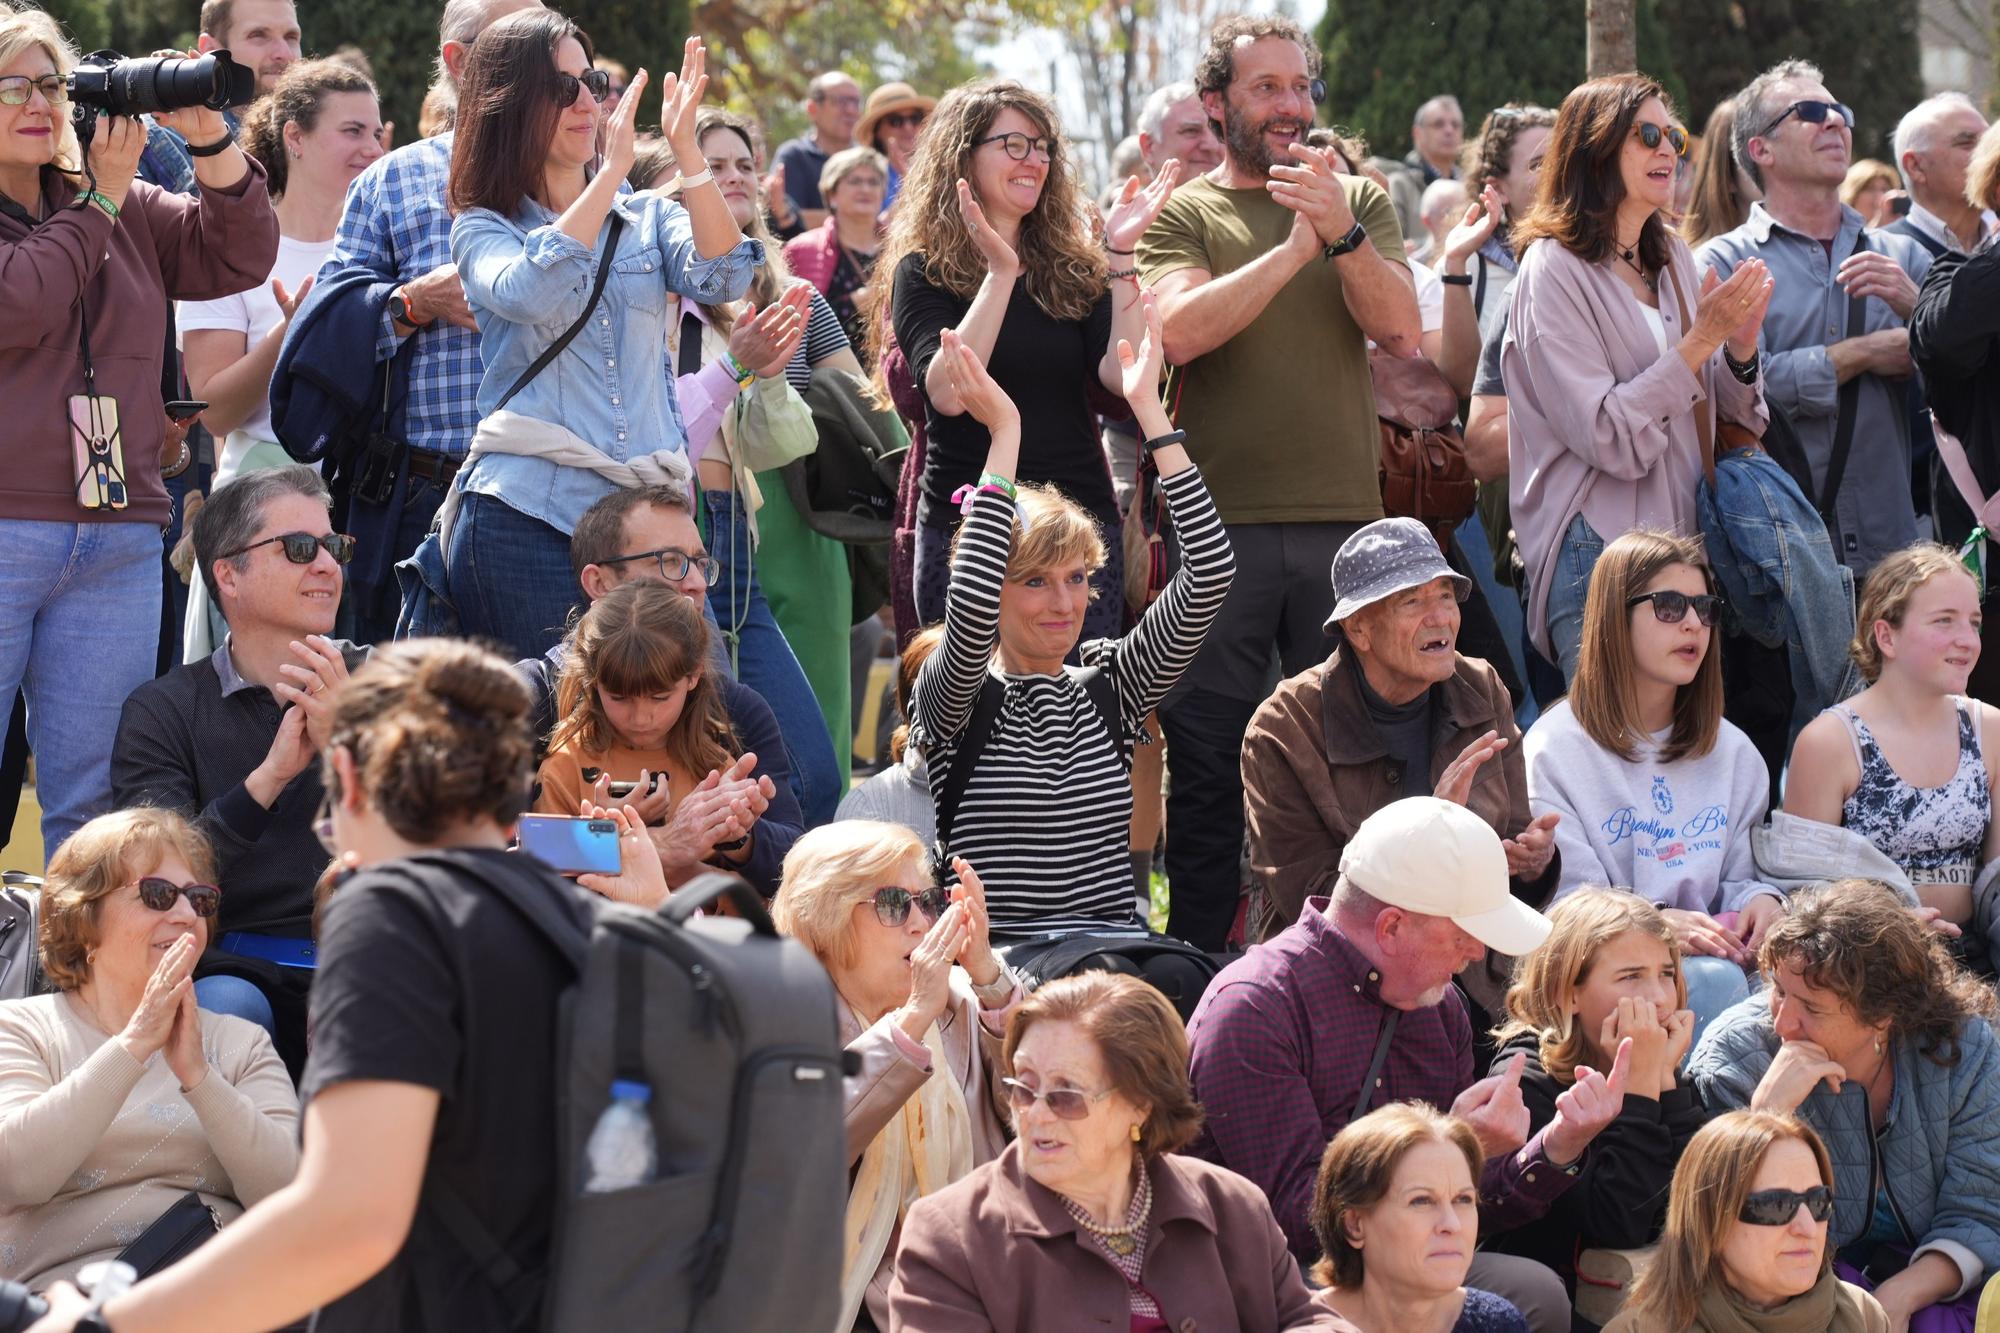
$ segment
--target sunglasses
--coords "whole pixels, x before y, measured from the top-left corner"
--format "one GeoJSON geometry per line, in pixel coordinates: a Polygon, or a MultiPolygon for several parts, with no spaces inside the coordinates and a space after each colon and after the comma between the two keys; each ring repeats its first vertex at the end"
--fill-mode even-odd
{"type": "Polygon", "coordinates": [[[1850,131],[1855,128],[1855,117],[1851,109],[1843,103],[1818,100],[1802,100],[1793,103],[1760,132],[1759,137],[1769,135],[1789,118],[1796,115],[1800,121],[1810,124],[1824,123],[1830,113],[1838,113],[1850,131]]]}
{"type": "Polygon", "coordinates": [[[1016,1078],[1003,1078],[1002,1082],[1010,1105],[1016,1113],[1028,1111],[1037,1101],[1045,1102],[1050,1112],[1058,1118],[1073,1121],[1084,1119],[1089,1115],[1091,1104],[1110,1095],[1110,1089],[1094,1093],[1068,1088],[1057,1088],[1043,1091],[1033,1088],[1016,1078]]]}
{"type": "Polygon", "coordinates": [[[922,125],[926,118],[926,112],[919,111],[903,111],[887,113],[881,119],[880,124],[888,128],[895,129],[922,125]]]}
{"type": "Polygon", "coordinates": [[[1788,1225],[1801,1206],[1805,1207],[1814,1222],[1824,1222],[1831,1216],[1834,1206],[1833,1192],[1829,1187],[1822,1185],[1802,1191],[1776,1189],[1752,1193],[1746,1196],[1739,1214],[1740,1221],[1752,1225],[1774,1227],[1788,1225]]]}
{"type": "Polygon", "coordinates": [[[940,887],[933,887],[915,893],[902,887],[888,886],[877,889],[871,899],[877,919],[883,926],[900,927],[906,923],[913,905],[921,910],[928,919],[934,922],[938,920],[949,905],[949,891],[940,887]]]}
{"type": "Polygon", "coordinates": [[[1691,607],[1701,625],[1712,627],[1721,609],[1726,604],[1721,596],[1713,594],[1689,595],[1674,590],[1661,590],[1630,597],[1627,601],[1627,609],[1650,601],[1655,618],[1663,624],[1677,624],[1683,621],[1691,607]]]}
{"type": "Polygon", "coordinates": [[[718,560],[706,554],[693,555],[678,548],[670,547],[608,558],[597,563],[608,565],[651,559],[656,560],[662,578],[669,583],[679,583],[687,578],[691,570],[699,570],[706,584],[713,585],[719,581],[720,565],[718,560]]]}
{"type": "Polygon", "coordinates": [[[198,883],[183,886],[161,877],[147,877],[139,880],[137,886],[141,903],[154,912],[165,912],[171,908],[177,896],[185,896],[190,907],[199,918],[214,917],[220,908],[221,891],[217,886],[198,883]]]}
{"type": "Polygon", "coordinates": [[[277,535],[219,555],[215,559],[230,558],[272,544],[282,544],[285,558],[292,563],[302,565],[311,564],[322,547],[339,565],[346,566],[353,556],[357,539],[351,536],[340,534],[313,535],[305,532],[294,532],[277,535]]]}
{"type": "Polygon", "coordinates": [[[66,80],[62,76],[53,74],[34,79],[19,75],[0,78],[0,104],[11,106],[22,106],[27,104],[35,90],[39,90],[49,105],[53,107],[67,104],[68,92],[66,80]]]}
{"type": "Polygon", "coordinates": [[[1677,156],[1685,156],[1688,144],[1687,132],[1679,126],[1664,126],[1651,122],[1639,122],[1634,125],[1632,132],[1646,150],[1651,151],[1657,149],[1664,137],[1677,156]]]}
{"type": "Polygon", "coordinates": [[[998,141],[1010,158],[1020,161],[1028,160],[1032,152],[1039,151],[1045,161],[1052,162],[1057,148],[1056,140],[1047,137],[1033,138],[1018,131],[988,136],[974,141],[974,148],[998,141]]]}
{"type": "Polygon", "coordinates": [[[577,101],[580,90],[589,89],[594,101],[601,103],[611,93],[612,77],[607,70],[591,69],[581,76],[559,71],[556,77],[557,103],[560,108],[570,107],[577,101]]]}

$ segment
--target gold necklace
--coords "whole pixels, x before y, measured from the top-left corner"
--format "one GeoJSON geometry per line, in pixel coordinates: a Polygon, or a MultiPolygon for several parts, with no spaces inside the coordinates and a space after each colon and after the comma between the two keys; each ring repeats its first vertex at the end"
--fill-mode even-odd
{"type": "Polygon", "coordinates": [[[1139,1248],[1139,1236],[1149,1216],[1152,1194],[1149,1177],[1142,1167],[1139,1174],[1141,1180],[1135,1216],[1130,1217],[1123,1227],[1109,1227],[1096,1223],[1083,1206],[1064,1196],[1079,1224],[1096,1238],[1112,1253],[1120,1258],[1128,1257],[1139,1248]]]}

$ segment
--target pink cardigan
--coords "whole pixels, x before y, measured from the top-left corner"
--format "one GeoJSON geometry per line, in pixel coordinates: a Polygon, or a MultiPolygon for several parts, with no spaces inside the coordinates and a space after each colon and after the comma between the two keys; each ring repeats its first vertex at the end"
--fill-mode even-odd
{"type": "Polygon", "coordinates": [[[1761,436],[1768,419],[1761,382],[1743,386],[1723,364],[1720,348],[1696,377],[1674,349],[1685,332],[1680,302],[1691,320],[1699,300],[1699,271],[1685,242],[1671,236],[1669,266],[1662,275],[1659,311],[1669,345],[1664,355],[1637,299],[1606,263],[1590,263],[1546,237],[1532,243],[1520,261],[1501,361],[1508,402],[1510,502],[1516,537],[1530,579],[1528,625],[1536,645],[1553,659],[1546,623],[1547,600],[1563,538],[1578,513],[1607,542],[1638,526],[1690,534],[1697,532],[1696,493],[1704,469],[1696,413],[1710,411],[1761,436]]]}

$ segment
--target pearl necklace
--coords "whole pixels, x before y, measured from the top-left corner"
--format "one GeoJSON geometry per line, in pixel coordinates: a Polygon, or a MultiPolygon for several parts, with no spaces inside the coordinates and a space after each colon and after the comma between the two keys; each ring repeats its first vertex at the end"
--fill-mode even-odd
{"type": "Polygon", "coordinates": [[[1084,1208],[1064,1195],[1064,1201],[1080,1225],[1116,1256],[1123,1258],[1132,1255],[1140,1245],[1139,1237],[1149,1217],[1152,1192],[1149,1174],[1141,1166],[1139,1190],[1126,1224],[1120,1227],[1109,1227],[1096,1223],[1084,1208]]]}

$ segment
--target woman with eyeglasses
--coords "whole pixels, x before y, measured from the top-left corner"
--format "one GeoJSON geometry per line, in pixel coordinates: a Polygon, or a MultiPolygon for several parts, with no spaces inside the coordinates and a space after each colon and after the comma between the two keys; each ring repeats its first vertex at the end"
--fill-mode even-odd
{"type": "Polygon", "coordinates": [[[1834,1169],[1820,1136],[1790,1115],[1738,1110],[1717,1118],[1694,1135],[1683,1156],[1669,1196],[1665,1231],[1655,1256],[1605,1333],[1888,1333],[1908,1327],[1908,1320],[1895,1324],[1874,1297],[1836,1275],[1828,1232],[1836,1198],[1834,1169]]]}
{"type": "Polygon", "coordinates": [[[963,516],[963,500],[979,483],[990,436],[955,390],[939,353],[944,332],[953,331],[1021,410],[1022,427],[1018,482],[1052,486],[1089,513],[1109,557],[1092,574],[1082,639],[1116,638],[1125,629],[1121,520],[1096,422],[1123,394],[1116,348],[1121,338],[1138,347],[1145,330],[1135,258],[1137,242],[1169,197],[1180,168],[1171,164],[1145,189],[1128,183],[1097,236],[1052,102],[1010,80],[988,80],[955,87],[927,116],[860,322],[871,343],[867,363],[878,366],[892,335],[914,374],[924,401],[927,438],[919,501],[914,575],[917,612],[924,625],[943,620],[951,571],[951,539],[963,516]]]}
{"type": "Polygon", "coordinates": [[[888,1333],[1034,1333],[1044,1330],[1105,1327],[1162,1333],[1170,1329],[1232,1329],[1255,1333],[1302,1329],[1354,1332],[1346,1320],[1314,1304],[1262,1191],[1232,1172],[1177,1151],[1194,1138],[1203,1117],[1187,1082],[1188,1046],[1183,1025],[1163,996],[1136,978],[1092,971],[1048,983],[1020,1006],[1008,1026],[998,1063],[1016,1137],[995,1159],[908,1206],[889,1296],[888,1333]]]}
{"type": "Polygon", "coordinates": [[[1766,419],[1756,350],[1772,284],[1762,262],[1749,261],[1720,283],[1703,277],[1667,217],[1687,139],[1660,84],[1640,74],[1626,74],[1589,81],[1565,97],[1548,143],[1535,204],[1510,230],[1520,259],[1500,361],[1507,394],[1509,500],[1518,546],[1527,571],[1527,627],[1536,647],[1569,678],[1576,673],[1590,571],[1608,541],[1639,527],[1694,533],[1697,486],[1727,425],[1761,437],[1766,419]]]}
{"type": "MultiPolygon", "coordinates": [[[[37,1289],[71,1278],[88,1262],[112,1258],[191,1191],[225,1224],[291,1180],[298,1162],[298,1098],[267,1034],[254,1023],[196,1008],[192,976],[220,902],[211,850],[202,835],[178,813],[137,808],[95,818],[68,840],[51,861],[42,898],[40,961],[54,992],[0,1004],[0,1272],[37,1289]]],[[[193,1227],[211,1231],[216,1222],[195,1216],[193,1227]]]]}
{"type": "MultiPolygon", "coordinates": [[[[173,515],[163,476],[189,464],[185,444],[170,444],[161,394],[170,302],[222,297],[263,283],[276,259],[279,232],[261,169],[233,144],[221,113],[197,107],[156,116],[204,154],[194,158],[199,196],[173,194],[134,179],[147,134],[141,120],[91,113],[95,133],[87,152],[79,146],[65,79],[79,58],[55,21],[39,7],[0,5],[0,290],[6,293],[0,332],[0,400],[5,402],[7,457],[0,483],[0,700],[25,699],[27,738],[36,756],[43,844],[48,855],[110,801],[109,761],[122,704],[133,689],[154,677],[161,617],[161,532],[173,515]]],[[[10,725],[0,712],[0,746],[10,725]]]]}
{"type": "Polygon", "coordinates": [[[1020,984],[1000,964],[989,943],[983,885],[966,861],[954,862],[956,884],[947,891],[934,876],[929,849],[906,827],[873,820],[849,820],[818,828],[799,838],[787,855],[772,915],[779,928],[803,942],[827,968],[837,994],[840,1038],[859,1064],[845,1082],[850,1193],[845,1232],[842,1330],[888,1328],[888,1290],[898,1241],[909,1204],[952,1183],[998,1155],[1007,1142],[999,1057],[1009,1018],[1024,998],[1020,984]]]}
{"type": "MultiPolygon", "coordinates": [[[[1943,934],[1962,938],[1974,923],[1974,884],[1982,867],[2000,855],[2000,822],[1993,819],[1993,794],[2000,755],[2000,710],[1969,696],[1968,682],[1981,657],[1981,592],[1978,579],[1947,547],[1924,542],[1893,553],[1872,567],[1862,593],[1850,655],[1869,686],[1822,713],[1802,730],[1794,746],[1784,801],[1785,812],[1850,830],[1905,871],[1925,919],[1943,934]]],[[[1760,898],[1745,915],[1752,948],[1783,906],[1760,898]]],[[[1963,940],[1972,957],[1990,968],[1985,940],[1963,940]]]]}
{"type": "MultiPolygon", "coordinates": [[[[647,99],[649,75],[641,69],[614,111],[603,111],[610,75],[593,67],[590,39],[571,21],[540,7],[511,14],[480,33],[462,70],[451,174],[452,255],[480,330],[484,374],[477,397],[482,420],[447,506],[443,536],[447,581],[464,633],[501,640],[520,657],[540,656],[559,636],[577,595],[568,537],[586,508],[618,486],[688,479],[687,440],[661,353],[678,308],[670,292],[711,301],[740,297],[763,253],[739,228],[709,171],[689,169],[678,201],[660,193],[620,192],[634,159],[636,122],[647,99]],[[607,244],[613,247],[600,298],[592,299],[607,244]],[[576,335],[548,364],[529,374],[572,329],[576,335]]],[[[694,123],[707,82],[703,44],[689,38],[680,75],[662,80],[661,121],[680,163],[700,163],[694,123]]]]}
{"type": "Polygon", "coordinates": [[[1789,913],[1770,928],[1758,956],[1767,991],[1730,1009],[1700,1037],[1688,1070],[1706,1106],[1795,1114],[1823,1138],[1833,1163],[1834,1206],[1828,1240],[1837,1250],[1840,1276],[1872,1290],[1896,1329],[1971,1331],[1982,1284],[2000,1268],[2000,1047],[1993,1030],[1997,1004],[1991,987],[1955,963],[1946,944],[1879,881],[1844,880],[1796,895],[1789,913]]]}
{"type": "Polygon", "coordinates": [[[1530,808],[1536,816],[1558,813],[1555,834],[1563,871],[1558,900],[1587,886],[1628,888],[1661,908],[1681,946],[1689,1007],[1699,1028],[1748,992],[1743,966],[1751,960],[1739,936],[1717,916],[1738,911],[1755,895],[1779,892],[1758,880],[1752,858],[1751,831],[1763,823],[1768,801],[1768,774],[1762,759],[1745,734],[1722,716],[1720,644],[1714,629],[1722,608],[1699,540],[1640,529],[1606,545],[1591,574],[1575,675],[1568,696],[1542,714],[1523,740],[1530,808]]]}

